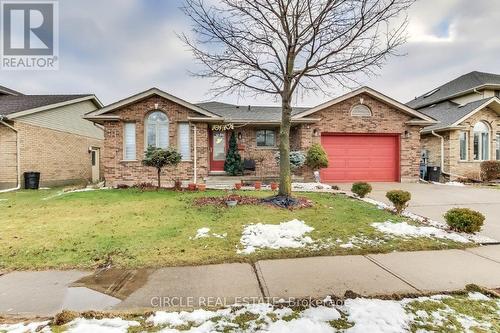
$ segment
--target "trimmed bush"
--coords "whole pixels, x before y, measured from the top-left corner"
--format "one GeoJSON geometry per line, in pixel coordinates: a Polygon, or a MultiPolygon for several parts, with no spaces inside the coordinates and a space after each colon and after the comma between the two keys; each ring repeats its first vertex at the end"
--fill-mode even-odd
{"type": "Polygon", "coordinates": [[[307,152],[305,164],[309,167],[314,170],[317,170],[328,167],[329,161],[328,162],[328,157],[325,151],[321,145],[319,144],[313,144],[309,149],[307,152]]]}
{"type": "Polygon", "coordinates": [[[369,183],[363,182],[357,182],[352,185],[351,191],[360,197],[363,198],[369,193],[372,191],[372,187],[369,183]]]}
{"type": "Polygon", "coordinates": [[[500,179],[500,161],[485,161],[480,164],[481,172],[481,176],[482,180],[486,181],[490,181],[498,179],[500,179]]]}
{"type": "MultiPolygon", "coordinates": [[[[298,169],[304,165],[305,163],[306,157],[303,151],[291,151],[289,155],[291,169],[294,170],[298,169]]],[[[275,159],[277,164],[279,165],[280,163],[280,154],[278,151],[275,155],[275,159]]]]}
{"type": "Polygon", "coordinates": [[[401,214],[408,205],[408,203],[411,199],[411,195],[409,192],[401,190],[393,190],[386,193],[386,196],[391,202],[394,206],[398,215],[401,214]]]}
{"type": "Polygon", "coordinates": [[[453,208],[448,211],[444,216],[445,219],[450,228],[455,231],[469,233],[474,233],[480,231],[485,219],[485,216],[479,212],[466,208],[453,208]]]}

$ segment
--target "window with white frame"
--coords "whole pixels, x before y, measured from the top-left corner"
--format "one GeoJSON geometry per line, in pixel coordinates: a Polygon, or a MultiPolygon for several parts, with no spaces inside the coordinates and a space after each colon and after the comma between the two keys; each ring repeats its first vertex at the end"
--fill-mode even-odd
{"type": "Polygon", "coordinates": [[[275,147],[276,143],[276,135],[274,130],[266,129],[264,130],[257,130],[256,133],[256,143],[257,147],[275,147]]]}
{"type": "Polygon", "coordinates": [[[159,111],[155,111],[147,116],[146,123],[146,147],[151,146],[164,149],[168,148],[169,144],[169,122],[167,117],[164,113],[159,111]]]}
{"type": "Polygon", "coordinates": [[[355,105],[351,110],[351,116],[360,117],[370,117],[372,116],[372,112],[370,108],[368,106],[361,104],[357,104],[359,105],[355,105]]]}
{"type": "Polygon", "coordinates": [[[182,156],[182,160],[186,161],[187,160],[191,160],[191,156],[190,135],[190,128],[189,123],[179,123],[178,126],[178,151],[181,155],[182,156]]]}
{"type": "Polygon", "coordinates": [[[124,126],[124,154],[123,159],[126,160],[130,161],[132,160],[136,160],[136,124],[134,123],[125,123],[124,126]]]}
{"type": "Polygon", "coordinates": [[[468,141],[467,132],[463,131],[461,132],[460,133],[460,159],[461,161],[465,161],[467,160],[468,150],[468,141]]]}
{"type": "Polygon", "coordinates": [[[500,133],[497,133],[496,136],[496,160],[500,160],[500,133]]]}
{"type": "Polygon", "coordinates": [[[485,122],[481,121],[475,124],[473,131],[474,133],[474,142],[473,146],[474,156],[474,160],[481,161],[485,160],[489,160],[489,126],[485,122]]]}

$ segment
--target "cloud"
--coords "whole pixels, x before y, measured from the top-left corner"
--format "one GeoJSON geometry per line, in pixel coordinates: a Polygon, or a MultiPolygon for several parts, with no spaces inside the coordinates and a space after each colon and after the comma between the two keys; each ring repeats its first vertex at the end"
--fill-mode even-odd
{"type": "MultiPolygon", "coordinates": [[[[187,72],[195,67],[191,54],[177,38],[176,33],[191,31],[189,22],[179,9],[182,0],[159,1],[155,0],[60,0],[60,70],[55,72],[0,72],[0,84],[28,93],[74,93],[89,92],[96,93],[106,104],[150,87],[156,86],[182,98],[192,101],[207,100],[211,81],[190,77],[187,72]]],[[[500,15],[500,1],[482,0],[419,0],[409,11],[408,43],[399,51],[407,56],[390,58],[376,77],[359,77],[362,83],[404,102],[464,73],[474,70],[500,72],[500,43],[495,29],[500,15]]],[[[297,96],[295,104],[314,105],[344,92],[341,88],[333,87],[331,96],[297,96]]],[[[268,104],[276,101],[264,96],[255,97],[225,96],[224,101],[245,104],[268,104]]]]}

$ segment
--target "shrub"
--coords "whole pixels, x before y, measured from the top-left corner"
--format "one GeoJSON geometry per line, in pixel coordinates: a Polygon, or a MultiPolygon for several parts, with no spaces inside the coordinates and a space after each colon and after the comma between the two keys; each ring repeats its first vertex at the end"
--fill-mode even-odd
{"type": "Polygon", "coordinates": [[[234,130],[231,135],[229,143],[229,148],[226,157],[224,165],[224,170],[228,175],[233,176],[243,175],[243,165],[241,157],[238,150],[238,146],[236,136],[234,130]]]}
{"type": "MultiPolygon", "coordinates": [[[[293,170],[297,169],[301,167],[305,164],[306,158],[304,152],[300,151],[291,151],[289,155],[290,161],[290,165],[292,169],[293,170]]],[[[275,158],[278,165],[279,165],[280,161],[280,154],[278,151],[275,155],[275,158]]]]}
{"type": "Polygon", "coordinates": [[[481,172],[481,176],[482,180],[487,181],[495,180],[500,178],[500,161],[485,161],[480,164],[481,172]]]}
{"type": "Polygon", "coordinates": [[[328,167],[329,161],[328,162],[328,157],[325,151],[321,145],[319,144],[313,144],[309,149],[307,152],[305,164],[309,167],[314,170],[319,170],[319,169],[328,167]]]}
{"type": "Polygon", "coordinates": [[[351,191],[360,197],[363,198],[369,193],[372,191],[372,187],[369,183],[363,182],[357,182],[352,185],[351,191]]]}
{"type": "Polygon", "coordinates": [[[390,200],[395,207],[396,211],[397,214],[401,214],[407,206],[409,201],[411,200],[411,195],[409,192],[400,190],[393,190],[386,193],[386,197],[390,200]]]}
{"type": "Polygon", "coordinates": [[[479,212],[466,208],[453,208],[448,211],[444,216],[447,223],[452,230],[460,232],[473,233],[480,231],[485,219],[485,216],[479,212]]]}

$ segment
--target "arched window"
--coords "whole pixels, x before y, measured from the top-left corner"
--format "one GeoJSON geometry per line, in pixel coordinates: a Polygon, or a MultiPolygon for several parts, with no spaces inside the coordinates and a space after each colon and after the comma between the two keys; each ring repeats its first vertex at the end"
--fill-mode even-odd
{"type": "Polygon", "coordinates": [[[485,122],[481,121],[476,123],[473,129],[474,135],[474,146],[473,144],[474,152],[474,160],[478,160],[480,161],[485,160],[489,160],[489,140],[490,142],[489,135],[489,126],[485,122]]]}
{"type": "Polygon", "coordinates": [[[351,116],[364,117],[371,117],[372,115],[371,109],[367,106],[362,104],[357,104],[359,105],[355,105],[351,110],[351,116]]]}
{"type": "Polygon", "coordinates": [[[163,112],[155,111],[147,116],[146,123],[146,146],[153,146],[159,148],[167,148],[169,145],[169,122],[167,116],[163,112]]]}

